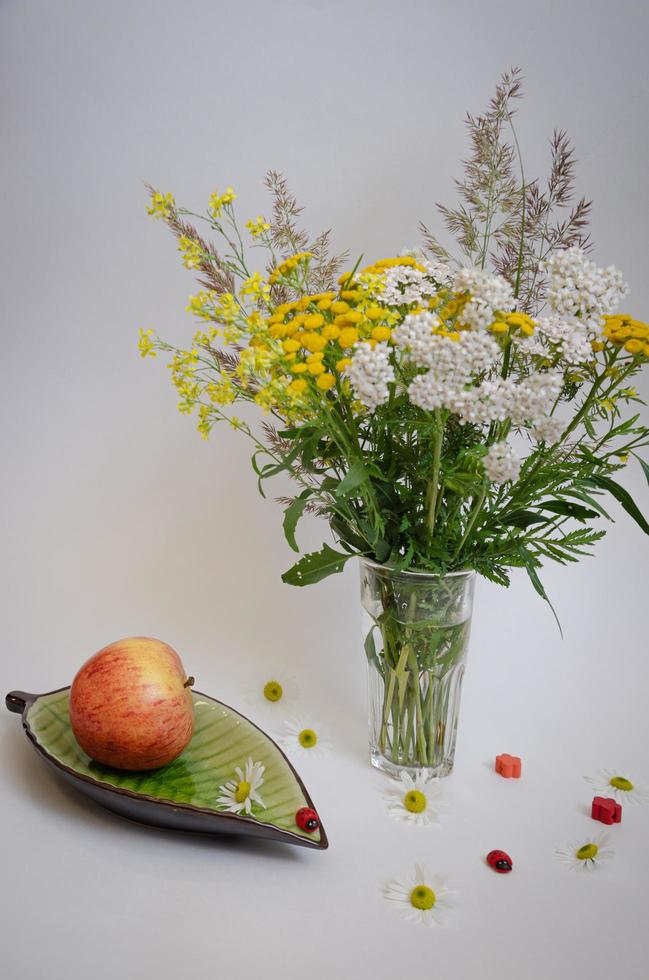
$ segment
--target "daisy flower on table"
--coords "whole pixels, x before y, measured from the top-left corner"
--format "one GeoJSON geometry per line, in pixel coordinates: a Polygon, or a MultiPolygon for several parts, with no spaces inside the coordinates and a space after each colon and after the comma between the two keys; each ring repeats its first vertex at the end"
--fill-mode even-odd
{"type": "Polygon", "coordinates": [[[249,678],[244,694],[246,701],[253,706],[274,712],[295,703],[299,696],[299,689],[295,676],[280,668],[268,672],[264,674],[261,669],[257,670],[254,675],[249,678]]]}
{"type": "Polygon", "coordinates": [[[419,772],[413,777],[403,770],[398,779],[391,780],[391,784],[387,791],[383,794],[388,804],[388,811],[393,817],[418,826],[426,826],[439,821],[439,815],[438,808],[443,805],[441,790],[439,780],[419,772]]]}
{"type": "Polygon", "coordinates": [[[604,797],[614,797],[618,802],[634,804],[649,804],[649,790],[645,785],[637,783],[635,779],[631,779],[618,771],[609,769],[602,769],[593,775],[584,777],[594,788],[595,794],[604,797]]]}
{"type": "Polygon", "coordinates": [[[556,850],[557,859],[570,866],[573,870],[582,871],[590,871],[595,869],[603,862],[610,860],[614,853],[609,846],[610,837],[605,831],[593,837],[590,837],[556,850]]]}
{"type": "Polygon", "coordinates": [[[266,808],[259,791],[264,781],[263,774],[265,770],[264,765],[249,758],[245,766],[245,770],[239,767],[235,768],[235,779],[230,780],[219,787],[219,795],[215,801],[230,813],[251,815],[253,803],[260,807],[266,808]]]}
{"type": "Polygon", "coordinates": [[[321,725],[312,718],[298,718],[285,721],[284,728],[278,739],[283,747],[291,754],[304,757],[309,756],[319,756],[331,750],[331,741],[321,725]]]}
{"type": "Polygon", "coordinates": [[[398,906],[403,918],[429,926],[443,924],[449,909],[452,907],[451,894],[445,885],[445,877],[440,875],[429,875],[422,865],[416,864],[413,876],[405,879],[393,879],[385,884],[383,890],[384,898],[398,906]]]}

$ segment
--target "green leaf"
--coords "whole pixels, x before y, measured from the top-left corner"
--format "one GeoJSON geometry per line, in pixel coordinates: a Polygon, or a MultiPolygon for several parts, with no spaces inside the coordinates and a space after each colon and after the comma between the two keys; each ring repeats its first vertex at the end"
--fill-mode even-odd
{"type": "Polygon", "coordinates": [[[589,519],[595,519],[599,517],[598,512],[573,502],[564,500],[547,500],[539,502],[538,507],[544,510],[550,511],[557,514],[570,517],[580,521],[585,521],[589,519]]]}
{"type": "Polygon", "coordinates": [[[635,454],[633,454],[640,463],[643,470],[645,476],[649,484],[649,464],[640,457],[635,454]]]}
{"type": "Polygon", "coordinates": [[[358,460],[353,463],[345,476],[338,486],[334,494],[338,498],[346,496],[355,490],[365,482],[367,478],[367,472],[362,461],[358,460]]]}
{"type": "Polygon", "coordinates": [[[563,640],[563,635],[562,628],[556,612],[545,590],[536,570],[537,563],[531,554],[523,547],[519,546],[518,551],[526,569],[529,578],[535,590],[548,604],[552,612],[563,640]]]}
{"type": "Polygon", "coordinates": [[[284,583],[300,587],[315,583],[330,575],[341,572],[346,562],[351,556],[334,550],[326,542],[320,551],[308,554],[281,576],[284,583]]]}
{"type": "Polygon", "coordinates": [[[516,510],[502,518],[501,522],[503,525],[512,526],[524,529],[533,524],[538,523],[543,523],[547,521],[545,517],[528,510],[516,510]]]}
{"type": "Polygon", "coordinates": [[[621,505],[626,512],[632,517],[645,533],[649,534],[649,524],[635,503],[628,491],[607,476],[596,475],[589,478],[589,482],[609,492],[621,505]]]}
{"type": "Polygon", "coordinates": [[[303,513],[309,497],[312,493],[311,489],[306,489],[287,507],[284,513],[283,528],[286,539],[289,545],[295,552],[300,552],[295,537],[295,532],[297,524],[303,513]]]}
{"type": "Polygon", "coordinates": [[[612,520],[608,513],[594,497],[588,494],[584,490],[568,489],[561,490],[565,495],[574,497],[585,502],[604,518],[610,521],[612,520]]]}

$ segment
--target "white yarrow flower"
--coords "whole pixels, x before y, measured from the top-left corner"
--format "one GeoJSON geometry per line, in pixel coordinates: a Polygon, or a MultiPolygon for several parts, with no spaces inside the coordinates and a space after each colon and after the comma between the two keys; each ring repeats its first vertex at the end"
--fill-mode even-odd
{"type": "Polygon", "coordinates": [[[250,815],[253,803],[265,809],[265,805],[259,791],[264,781],[263,774],[266,768],[259,762],[255,762],[249,757],[244,770],[239,767],[235,768],[235,778],[218,787],[220,794],[215,801],[229,812],[250,815]]]}
{"type": "Polygon", "coordinates": [[[392,879],[383,886],[384,898],[396,905],[405,919],[429,926],[443,924],[449,910],[452,906],[451,893],[445,884],[446,878],[441,875],[429,875],[422,865],[417,864],[413,875],[404,879],[392,879]]]}
{"type": "Polygon", "coordinates": [[[493,322],[496,311],[504,313],[515,308],[515,299],[511,285],[501,276],[491,274],[483,270],[466,268],[457,272],[452,289],[457,293],[470,293],[471,298],[462,309],[461,320],[476,330],[484,330],[493,322]]]}
{"type": "Polygon", "coordinates": [[[425,274],[420,270],[412,266],[396,266],[387,270],[381,297],[382,301],[395,306],[406,305],[423,302],[425,298],[434,294],[436,290],[435,286],[426,279],[425,274]]]}
{"type": "Polygon", "coordinates": [[[546,416],[535,421],[531,429],[531,434],[534,440],[539,443],[543,442],[549,446],[559,441],[566,427],[566,420],[552,416],[546,416]]]}
{"type": "Polygon", "coordinates": [[[490,481],[500,484],[510,481],[515,481],[519,475],[522,462],[508,442],[504,441],[492,444],[483,460],[484,469],[487,476],[490,481]]]}
{"type": "Polygon", "coordinates": [[[426,826],[439,821],[439,807],[443,806],[441,789],[439,780],[418,772],[414,777],[403,770],[398,779],[393,779],[384,796],[388,804],[388,811],[393,818],[419,826],[426,826]]]}
{"type": "MultiPolygon", "coordinates": [[[[535,335],[536,339],[544,341],[560,354],[562,361],[568,365],[579,365],[584,364],[592,360],[594,356],[590,341],[599,333],[599,325],[573,316],[555,316],[541,318],[536,325],[535,335]]],[[[530,348],[529,352],[539,352],[530,348]]]]}
{"type": "Polygon", "coordinates": [[[554,253],[547,261],[541,264],[541,270],[549,273],[548,302],[552,309],[560,315],[587,317],[596,317],[615,312],[628,291],[628,285],[624,282],[621,272],[614,266],[599,269],[593,261],[588,259],[583,249],[577,246],[554,253]]]}
{"type": "Polygon", "coordinates": [[[374,348],[368,343],[357,343],[354,347],[351,364],[347,367],[346,372],[350,380],[355,396],[369,409],[374,409],[388,400],[389,394],[388,385],[395,380],[394,370],[389,361],[390,352],[387,343],[378,343],[374,348]]]}

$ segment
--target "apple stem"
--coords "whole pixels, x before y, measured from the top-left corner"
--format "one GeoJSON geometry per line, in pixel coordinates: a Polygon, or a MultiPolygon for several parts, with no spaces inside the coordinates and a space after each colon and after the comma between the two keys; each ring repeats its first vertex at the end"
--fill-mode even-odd
{"type": "Polygon", "coordinates": [[[195,679],[193,676],[189,676],[185,682],[183,686],[185,687],[183,688],[190,688],[194,685],[195,681],[195,679]]]}

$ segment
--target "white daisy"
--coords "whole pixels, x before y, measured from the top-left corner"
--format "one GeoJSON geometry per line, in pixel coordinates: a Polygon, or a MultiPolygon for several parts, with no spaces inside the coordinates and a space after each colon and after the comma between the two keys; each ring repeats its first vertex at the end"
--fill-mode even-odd
{"type": "Polygon", "coordinates": [[[610,859],[615,854],[609,846],[610,837],[605,831],[593,837],[590,837],[556,850],[556,856],[561,862],[569,865],[572,869],[580,871],[588,871],[597,868],[602,862],[610,859]]]}
{"type": "Polygon", "coordinates": [[[227,782],[219,787],[220,796],[218,796],[216,802],[221,805],[229,812],[239,814],[243,813],[247,815],[251,814],[252,804],[265,808],[262,798],[258,791],[264,781],[263,774],[265,770],[264,765],[249,758],[245,766],[245,772],[239,767],[235,768],[236,779],[227,782]]]}
{"type": "Polygon", "coordinates": [[[445,877],[438,875],[428,875],[422,865],[415,865],[414,875],[408,879],[394,879],[386,883],[383,889],[384,896],[387,900],[398,904],[402,915],[409,920],[418,922],[428,926],[444,923],[447,911],[452,907],[451,894],[445,886],[445,877]]]}
{"type": "Polygon", "coordinates": [[[259,708],[275,711],[295,703],[299,695],[298,685],[295,677],[280,668],[263,674],[259,669],[250,678],[244,692],[244,696],[247,702],[259,708]]]}
{"type": "Polygon", "coordinates": [[[290,754],[301,756],[317,756],[331,750],[331,741],[320,724],[310,717],[286,720],[283,731],[278,739],[290,754]]]}
{"type": "Polygon", "coordinates": [[[438,808],[443,805],[441,789],[439,780],[418,772],[414,777],[402,770],[399,779],[393,779],[389,788],[384,794],[391,816],[419,826],[426,826],[439,821],[439,815],[438,808]]]}
{"type": "Polygon", "coordinates": [[[649,790],[645,785],[637,783],[635,779],[631,779],[617,770],[601,769],[593,777],[583,777],[595,788],[595,795],[606,797],[614,797],[618,802],[634,804],[649,804],[649,790]]]}

